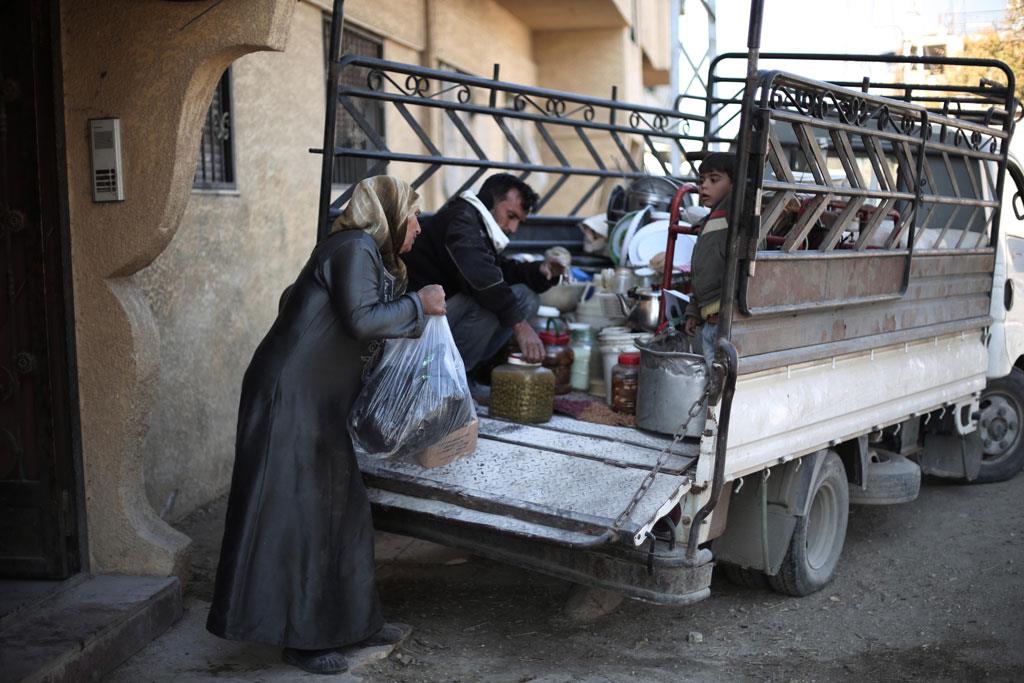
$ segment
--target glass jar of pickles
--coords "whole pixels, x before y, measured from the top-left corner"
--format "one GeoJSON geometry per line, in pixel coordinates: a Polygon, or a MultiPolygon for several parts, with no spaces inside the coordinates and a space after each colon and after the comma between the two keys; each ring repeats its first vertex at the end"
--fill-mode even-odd
{"type": "Polygon", "coordinates": [[[612,399],[611,406],[614,411],[626,414],[635,414],[640,362],[640,352],[626,352],[619,355],[618,362],[612,369],[612,399]]]}
{"type": "Polygon", "coordinates": [[[538,363],[529,363],[523,360],[520,354],[510,354],[507,363],[494,368],[491,373],[490,416],[525,423],[542,423],[551,420],[555,390],[555,376],[552,371],[538,363]]]}
{"type": "Polygon", "coordinates": [[[554,393],[559,395],[571,392],[571,380],[574,352],[570,345],[570,335],[563,330],[559,331],[557,324],[552,331],[552,324],[555,320],[549,320],[546,330],[538,335],[545,348],[545,355],[542,364],[554,373],[555,381],[554,393]]]}

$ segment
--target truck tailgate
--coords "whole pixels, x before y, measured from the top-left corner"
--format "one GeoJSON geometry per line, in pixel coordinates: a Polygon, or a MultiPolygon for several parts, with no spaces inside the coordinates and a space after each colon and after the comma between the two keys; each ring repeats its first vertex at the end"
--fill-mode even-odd
{"type": "MultiPolygon", "coordinates": [[[[503,534],[546,541],[565,546],[595,546],[612,540],[607,532],[623,512],[671,439],[627,428],[599,425],[557,416],[546,424],[527,426],[481,416],[478,443],[475,453],[441,467],[428,469],[412,464],[359,455],[359,464],[373,504],[463,526],[488,528],[503,534]]],[[[639,545],[658,519],[668,513],[692,486],[687,472],[696,459],[698,444],[682,442],[674,447],[645,495],[618,528],[620,535],[639,545]]]]}

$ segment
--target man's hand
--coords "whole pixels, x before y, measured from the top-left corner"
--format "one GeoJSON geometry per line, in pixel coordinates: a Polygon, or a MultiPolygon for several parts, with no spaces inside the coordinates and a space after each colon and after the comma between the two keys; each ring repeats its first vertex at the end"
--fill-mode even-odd
{"type": "Polygon", "coordinates": [[[545,351],[544,346],[537,334],[528,321],[524,320],[514,325],[512,329],[514,337],[522,353],[523,359],[528,362],[536,363],[542,361],[545,355],[545,351]]]}
{"type": "Polygon", "coordinates": [[[417,292],[425,315],[446,315],[446,310],[445,295],[442,285],[432,284],[422,288],[417,292]]]}
{"type": "Polygon", "coordinates": [[[683,332],[688,336],[692,336],[695,334],[698,322],[696,318],[692,316],[688,316],[685,318],[683,332]]]}
{"type": "Polygon", "coordinates": [[[548,280],[552,280],[561,276],[567,272],[571,262],[571,256],[568,250],[564,247],[556,246],[545,251],[545,260],[540,267],[540,271],[548,280]]]}
{"type": "Polygon", "coordinates": [[[541,265],[539,269],[542,274],[549,280],[557,278],[566,273],[566,266],[559,261],[552,259],[546,259],[541,265]]]}

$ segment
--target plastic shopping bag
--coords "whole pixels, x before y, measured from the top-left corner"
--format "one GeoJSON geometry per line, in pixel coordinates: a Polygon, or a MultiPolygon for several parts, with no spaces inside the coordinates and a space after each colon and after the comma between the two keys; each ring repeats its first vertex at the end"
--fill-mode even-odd
{"type": "Polygon", "coordinates": [[[474,450],[476,441],[476,415],[463,364],[445,316],[429,316],[420,338],[387,339],[379,363],[371,372],[349,415],[348,430],[357,449],[374,456],[411,460],[417,459],[425,466],[437,466],[474,450]]]}

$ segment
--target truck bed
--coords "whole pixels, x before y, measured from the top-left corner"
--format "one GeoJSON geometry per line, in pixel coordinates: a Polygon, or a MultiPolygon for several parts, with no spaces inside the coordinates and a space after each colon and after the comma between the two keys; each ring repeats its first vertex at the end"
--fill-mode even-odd
{"type": "Polygon", "coordinates": [[[543,425],[523,425],[487,417],[485,407],[480,412],[479,442],[475,453],[435,469],[362,455],[358,458],[373,508],[376,528],[460,548],[493,559],[574,582],[619,592],[637,599],[662,604],[686,605],[708,597],[713,564],[710,550],[686,548],[684,544],[662,534],[657,539],[649,532],[690,490],[700,443],[687,440],[674,445],[648,490],[629,516],[610,531],[672,439],[630,428],[600,425],[557,415],[543,425]]]}

